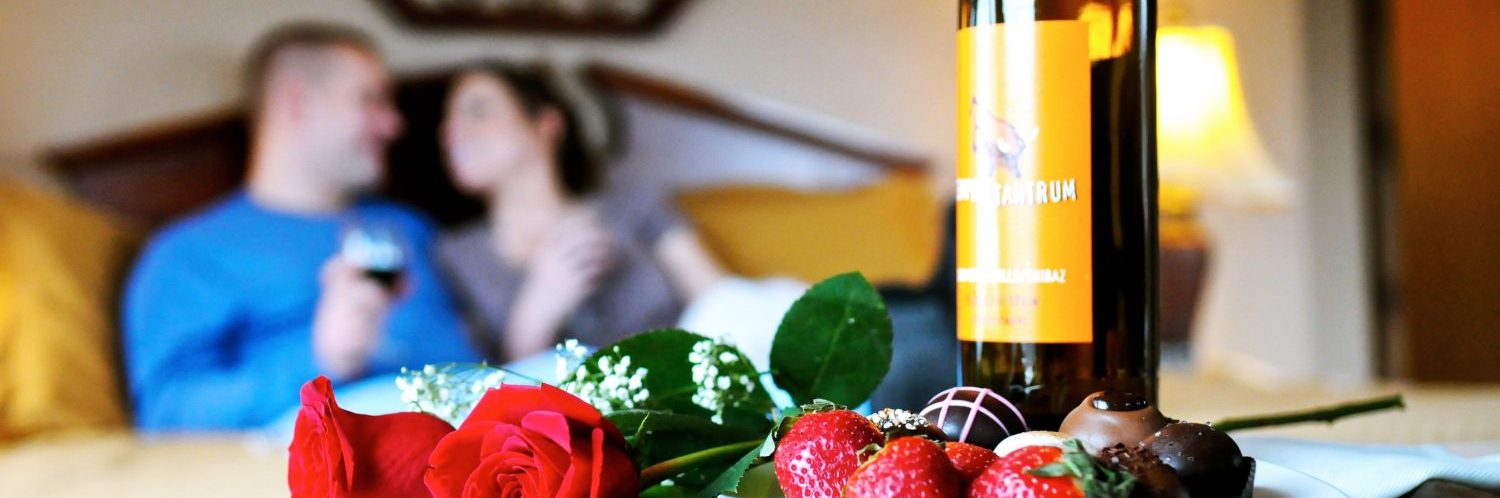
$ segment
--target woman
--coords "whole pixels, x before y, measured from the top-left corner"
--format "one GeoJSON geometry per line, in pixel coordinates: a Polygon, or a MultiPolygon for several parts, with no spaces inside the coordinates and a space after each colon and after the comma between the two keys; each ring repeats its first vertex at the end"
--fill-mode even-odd
{"type": "Polygon", "coordinates": [[[549,84],[534,76],[502,65],[486,64],[463,70],[454,81],[447,103],[441,138],[451,175],[460,188],[487,201],[487,218],[449,234],[439,241],[438,259],[453,278],[459,295],[472,314],[478,341],[492,361],[508,362],[548,350],[562,338],[575,338],[587,344],[604,345],[640,331],[674,326],[685,304],[724,274],[689,227],[667,205],[595,194],[599,174],[584,147],[573,113],[549,84]]]}

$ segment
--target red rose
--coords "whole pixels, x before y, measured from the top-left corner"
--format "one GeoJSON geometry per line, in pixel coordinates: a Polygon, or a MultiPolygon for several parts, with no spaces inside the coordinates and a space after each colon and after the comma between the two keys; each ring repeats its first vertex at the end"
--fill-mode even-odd
{"type": "Polygon", "coordinates": [[[619,431],[592,406],[555,387],[505,385],[486,394],[458,430],[444,437],[432,454],[425,480],[434,498],[488,498],[492,497],[579,498],[634,497],[638,492],[638,475],[626,451],[626,443],[619,431]]]}
{"type": "Polygon", "coordinates": [[[288,484],[293,498],[356,497],[397,497],[404,498],[428,496],[422,477],[429,457],[439,440],[453,431],[452,426],[438,418],[423,413],[399,413],[377,416],[369,416],[346,411],[337,406],[328,378],[320,376],[304,385],[301,390],[302,408],[296,421],[294,435],[289,451],[288,484]]]}

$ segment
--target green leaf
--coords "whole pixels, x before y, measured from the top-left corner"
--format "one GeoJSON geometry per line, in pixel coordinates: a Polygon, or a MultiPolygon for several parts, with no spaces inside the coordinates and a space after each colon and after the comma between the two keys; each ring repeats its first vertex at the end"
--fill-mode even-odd
{"type": "Polygon", "coordinates": [[[644,490],[639,494],[640,498],[687,498],[693,496],[689,490],[681,486],[671,485],[657,485],[644,490]]]}
{"type": "MultiPolygon", "coordinates": [[[[713,414],[693,402],[693,396],[700,386],[692,378],[692,365],[688,358],[694,345],[709,338],[686,331],[674,329],[660,329],[636,335],[600,349],[585,360],[582,366],[591,373],[598,372],[599,359],[608,357],[617,364],[620,358],[630,357],[632,367],[648,369],[643,383],[650,395],[635,407],[642,410],[698,416],[703,419],[713,414]]],[[[742,425],[760,432],[768,428],[773,404],[765,387],[759,381],[759,374],[755,366],[738,349],[731,349],[738,358],[734,363],[720,365],[721,374],[735,376],[748,375],[757,383],[754,391],[740,403],[726,409],[723,419],[731,425],[742,425]]],[[[621,425],[624,430],[632,425],[621,425]]]]}
{"type": "MultiPolygon", "coordinates": [[[[639,410],[630,410],[609,413],[605,416],[621,429],[634,453],[634,460],[639,468],[646,468],[658,463],[702,450],[761,437],[762,432],[751,428],[717,424],[701,416],[675,414],[666,412],[639,410]]],[[[702,485],[719,473],[723,466],[706,465],[703,472],[682,476],[679,484],[685,486],[702,485]]]]}
{"type": "Polygon", "coordinates": [[[824,399],[814,399],[812,403],[801,405],[801,414],[842,410],[846,410],[848,407],[834,403],[824,399]]]}
{"type": "Polygon", "coordinates": [[[882,381],[890,368],[893,335],[890,317],[884,302],[874,287],[859,273],[848,273],[829,278],[813,286],[796,301],[784,316],[773,341],[770,359],[774,382],[788,392],[797,404],[805,404],[821,398],[841,405],[856,406],[862,404],[882,381]]]}
{"type": "Polygon", "coordinates": [[[1080,442],[1074,439],[1064,442],[1063,453],[1059,461],[1024,471],[1028,474],[1046,478],[1068,477],[1075,478],[1082,488],[1087,498],[1128,498],[1135,485],[1134,477],[1128,472],[1114,469],[1095,458],[1085,450],[1080,442]]]}
{"type": "Polygon", "coordinates": [[[702,416],[686,415],[662,411],[644,410],[626,410],[608,413],[606,417],[619,428],[628,435],[666,432],[711,435],[717,438],[738,441],[759,437],[760,431],[753,428],[740,426],[728,426],[716,423],[702,416]]]}
{"type": "Polygon", "coordinates": [[[761,459],[762,447],[756,447],[747,453],[732,465],[726,469],[698,493],[697,498],[716,498],[721,495],[738,492],[747,471],[761,459]]]}
{"type": "Polygon", "coordinates": [[[759,437],[760,431],[750,428],[717,424],[701,416],[683,415],[666,412],[642,410],[629,410],[609,413],[605,416],[622,431],[627,442],[634,451],[636,464],[643,468],[676,457],[708,448],[759,437]]]}
{"type": "Polygon", "coordinates": [[[1069,469],[1070,474],[1077,477],[1081,483],[1087,498],[1127,498],[1135,486],[1135,478],[1128,472],[1115,469],[1097,459],[1083,447],[1082,442],[1074,439],[1064,442],[1064,453],[1060,462],[1052,464],[1050,466],[1063,465],[1069,469]]]}
{"type": "MultiPolygon", "coordinates": [[[[628,355],[631,368],[644,368],[647,372],[642,381],[643,387],[650,394],[633,409],[610,412],[607,416],[625,435],[633,453],[633,461],[641,468],[717,446],[758,438],[771,428],[771,414],[774,406],[755,366],[736,348],[719,347],[718,353],[732,352],[734,361],[718,361],[719,374],[738,378],[742,376],[754,382],[754,389],[724,410],[721,425],[709,419],[715,414],[693,402],[693,397],[700,387],[693,377],[693,364],[689,357],[695,345],[711,339],[682,330],[664,329],[640,334],[603,348],[584,360],[583,367],[587,378],[599,373],[600,359],[609,358],[611,363],[618,364],[628,355]]],[[[693,491],[709,482],[732,462],[728,458],[722,463],[713,463],[686,472],[673,478],[677,488],[693,491]]]]}

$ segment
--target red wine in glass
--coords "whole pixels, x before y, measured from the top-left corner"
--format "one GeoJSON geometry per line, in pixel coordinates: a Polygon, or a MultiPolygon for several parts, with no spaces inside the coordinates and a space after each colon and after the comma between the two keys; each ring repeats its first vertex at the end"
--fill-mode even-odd
{"type": "Polygon", "coordinates": [[[362,224],[354,224],[346,230],[342,239],[340,253],[343,258],[361,268],[366,276],[380,284],[388,290],[394,290],[399,283],[404,272],[406,259],[406,250],[398,231],[387,228],[362,224]]]}

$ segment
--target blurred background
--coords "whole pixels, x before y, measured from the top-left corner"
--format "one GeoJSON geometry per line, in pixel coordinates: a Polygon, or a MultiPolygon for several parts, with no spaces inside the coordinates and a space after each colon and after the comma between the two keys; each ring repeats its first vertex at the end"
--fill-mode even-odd
{"type": "MultiPolygon", "coordinates": [[[[494,57],[542,67],[561,76],[583,109],[591,142],[609,156],[612,186],[657,191],[675,200],[730,269],[749,277],[791,276],[806,281],[849,268],[864,270],[900,308],[898,334],[939,351],[952,335],[941,314],[947,305],[930,285],[942,256],[953,177],[956,2],[895,0],[706,0],[671,2],[668,11],[611,34],[611,23],[561,23],[567,32],[478,25],[470,16],[440,16],[444,5],[474,8],[510,2],[414,0],[112,0],[78,1],[8,0],[0,21],[0,176],[6,177],[0,223],[21,226],[12,213],[46,212],[42,225],[67,228],[63,264],[84,265],[57,273],[79,284],[37,306],[95,308],[92,332],[108,345],[115,286],[140,234],[233,188],[243,169],[243,115],[238,105],[241,61],[257,36],[287,21],[313,19],[347,23],[375,35],[397,79],[409,133],[393,147],[390,193],[451,224],[476,214],[475,204],[453,197],[439,166],[433,135],[448,75],[462,61],[494,57]]],[[[1164,313],[1168,369],[1265,390],[1311,385],[1336,391],[1392,381],[1500,383],[1500,182],[1490,148],[1500,123],[1500,6],[1491,0],[1181,0],[1163,5],[1161,41],[1164,313]]],[[[0,386],[36,368],[10,343],[0,347],[0,386]]],[[[30,281],[13,265],[8,299],[15,308],[30,281]]],[[[0,239],[15,254],[32,245],[0,239]]],[[[626,11],[652,2],[618,2],[626,11]]]]}

